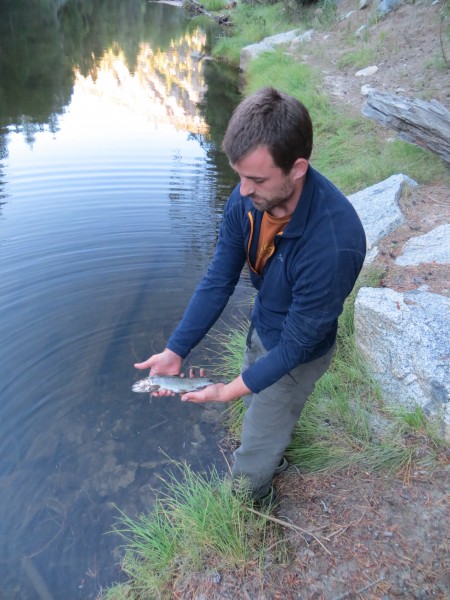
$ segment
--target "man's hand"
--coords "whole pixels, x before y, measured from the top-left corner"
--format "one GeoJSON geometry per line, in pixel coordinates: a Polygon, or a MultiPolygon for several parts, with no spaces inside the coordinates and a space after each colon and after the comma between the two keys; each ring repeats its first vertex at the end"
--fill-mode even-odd
{"type": "MultiPolygon", "coordinates": [[[[182,358],[172,351],[167,348],[162,352],[154,355],[142,363],[135,363],[134,367],[138,369],[150,369],[150,375],[177,375],[180,373],[182,365],[182,358]]],[[[171,396],[176,395],[172,392],[167,390],[160,390],[151,394],[154,396],[171,396]]]]}
{"type": "Polygon", "coordinates": [[[252,392],[244,383],[241,376],[240,376],[228,384],[220,383],[208,386],[200,391],[186,393],[181,398],[182,401],[188,401],[196,403],[213,402],[229,402],[252,392]]]}

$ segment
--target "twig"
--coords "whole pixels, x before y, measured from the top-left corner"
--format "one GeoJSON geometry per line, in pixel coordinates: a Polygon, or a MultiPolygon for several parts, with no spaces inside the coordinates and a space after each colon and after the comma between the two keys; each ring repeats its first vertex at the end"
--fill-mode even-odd
{"type": "Polygon", "coordinates": [[[365,515],[363,514],[359,520],[355,520],[340,528],[334,532],[330,533],[327,537],[326,539],[329,540],[333,537],[337,535],[339,535],[344,532],[350,527],[355,524],[357,525],[361,522],[365,515]]]}
{"type": "Polygon", "coordinates": [[[352,594],[356,595],[362,593],[372,587],[376,585],[385,579],[383,576],[375,581],[356,591],[357,592],[350,591],[346,592],[343,594],[331,600],[342,600],[352,594]]]}
{"type": "Polygon", "coordinates": [[[220,447],[220,451],[227,465],[230,476],[232,472],[232,469],[230,463],[225,454],[224,448],[220,447]]]}
{"type": "Polygon", "coordinates": [[[290,523],[274,517],[269,516],[254,509],[249,507],[244,507],[249,511],[257,515],[265,518],[273,522],[278,524],[292,529],[297,532],[309,535],[317,541],[321,547],[325,550],[327,554],[331,555],[331,553],[320,540],[317,536],[316,536],[310,531],[303,529],[298,526],[290,524],[290,523]]]}
{"type": "Polygon", "coordinates": [[[439,30],[439,38],[442,56],[447,67],[450,66],[450,62],[447,57],[443,39],[443,34],[445,17],[442,12],[441,16],[441,20],[439,30]]]}

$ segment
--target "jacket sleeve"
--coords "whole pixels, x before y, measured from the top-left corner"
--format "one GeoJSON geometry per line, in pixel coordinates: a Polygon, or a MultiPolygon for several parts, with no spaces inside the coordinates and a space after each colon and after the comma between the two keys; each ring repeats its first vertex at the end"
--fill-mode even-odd
{"type": "Polygon", "coordinates": [[[220,229],[218,241],[213,259],[206,274],[194,293],[179,324],[167,343],[168,348],[183,358],[199,343],[220,316],[235,288],[245,262],[245,253],[243,223],[243,209],[238,188],[236,188],[225,205],[223,218],[220,229]]]}
{"type": "Polygon", "coordinates": [[[243,373],[243,382],[255,393],[270,386],[298,365],[308,362],[326,353],[334,342],[338,318],[342,310],[345,299],[350,294],[364,261],[364,250],[359,251],[354,248],[342,249],[331,255],[325,249],[321,253],[317,247],[312,260],[295,273],[295,279],[292,290],[292,301],[284,323],[279,343],[243,373]],[[322,353],[317,351],[322,347],[322,353]]]}

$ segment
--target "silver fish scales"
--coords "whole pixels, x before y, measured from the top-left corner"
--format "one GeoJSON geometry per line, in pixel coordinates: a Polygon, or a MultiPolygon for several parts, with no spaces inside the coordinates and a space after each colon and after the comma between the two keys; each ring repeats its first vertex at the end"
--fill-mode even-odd
{"type": "Polygon", "coordinates": [[[162,376],[154,375],[156,376],[149,376],[134,383],[131,389],[135,392],[142,393],[149,393],[156,392],[160,390],[168,390],[178,394],[182,394],[202,389],[214,383],[212,381],[204,377],[188,378],[177,376],[162,375],[162,376]]]}

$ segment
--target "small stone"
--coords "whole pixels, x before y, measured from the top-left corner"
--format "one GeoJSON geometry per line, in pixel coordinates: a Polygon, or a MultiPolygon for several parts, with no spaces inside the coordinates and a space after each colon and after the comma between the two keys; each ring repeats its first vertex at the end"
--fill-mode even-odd
{"type": "Polygon", "coordinates": [[[364,76],[370,76],[374,74],[378,71],[378,68],[375,64],[364,69],[357,71],[355,74],[356,77],[364,76]]]}
{"type": "Polygon", "coordinates": [[[366,84],[361,87],[361,93],[363,96],[367,96],[374,92],[375,92],[375,88],[372,87],[367,84],[366,84]]]}
{"type": "Polygon", "coordinates": [[[355,33],[355,36],[359,37],[367,28],[367,25],[363,25],[357,29],[355,33]]]}

